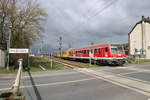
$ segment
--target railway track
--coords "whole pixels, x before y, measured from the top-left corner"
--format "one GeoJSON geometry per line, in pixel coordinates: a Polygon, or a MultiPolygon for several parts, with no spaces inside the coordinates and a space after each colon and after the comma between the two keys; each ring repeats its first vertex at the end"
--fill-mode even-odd
{"type": "Polygon", "coordinates": [[[84,66],[76,65],[75,64],[65,61],[61,61],[55,60],[53,61],[67,67],[72,68],[72,69],[83,73],[97,78],[100,79],[104,80],[108,82],[110,82],[117,85],[130,89],[143,94],[147,96],[150,96],[150,82],[147,82],[133,78],[130,78],[125,76],[117,75],[104,71],[98,71],[83,67],[84,66]]]}

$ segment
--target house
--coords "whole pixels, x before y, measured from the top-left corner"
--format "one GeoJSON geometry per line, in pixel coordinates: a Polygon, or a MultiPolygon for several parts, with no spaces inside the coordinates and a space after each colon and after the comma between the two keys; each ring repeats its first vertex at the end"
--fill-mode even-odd
{"type": "Polygon", "coordinates": [[[146,59],[150,59],[150,19],[149,17],[145,18],[143,15],[142,18],[139,22],[138,21],[129,33],[128,35],[129,49],[130,55],[138,55],[146,59]]]}
{"type": "Polygon", "coordinates": [[[6,56],[4,51],[2,50],[0,50],[0,67],[4,67],[5,65],[5,57],[6,59],[5,55],[6,56]]]}

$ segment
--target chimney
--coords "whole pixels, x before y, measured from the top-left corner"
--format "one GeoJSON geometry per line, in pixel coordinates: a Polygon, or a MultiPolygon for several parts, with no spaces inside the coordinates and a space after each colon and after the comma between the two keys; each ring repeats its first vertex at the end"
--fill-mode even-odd
{"type": "Polygon", "coordinates": [[[142,16],[142,20],[146,19],[144,18],[146,17],[142,16]]]}

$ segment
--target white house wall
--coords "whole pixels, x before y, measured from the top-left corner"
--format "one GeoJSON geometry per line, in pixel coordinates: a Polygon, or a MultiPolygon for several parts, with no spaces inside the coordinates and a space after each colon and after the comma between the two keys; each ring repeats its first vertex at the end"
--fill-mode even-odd
{"type": "Polygon", "coordinates": [[[137,24],[137,25],[131,33],[130,36],[130,54],[133,55],[135,54],[135,48],[139,51],[142,47],[142,35],[141,28],[141,24],[137,24]]]}
{"type": "Polygon", "coordinates": [[[4,53],[1,49],[0,52],[0,67],[4,67],[5,65],[5,51],[4,53]]]}
{"type": "Polygon", "coordinates": [[[150,24],[148,23],[147,22],[145,26],[146,32],[145,30],[146,34],[146,59],[150,59],[150,24]]]}

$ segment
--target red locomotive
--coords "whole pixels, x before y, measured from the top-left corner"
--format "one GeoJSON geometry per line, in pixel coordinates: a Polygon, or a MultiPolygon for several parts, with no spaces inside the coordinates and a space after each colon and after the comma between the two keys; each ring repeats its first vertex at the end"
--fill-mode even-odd
{"type": "MultiPolygon", "coordinates": [[[[67,53],[64,51],[65,53],[65,58],[73,59],[78,60],[90,61],[89,60],[89,59],[93,61],[96,61],[96,63],[101,64],[119,65],[120,65],[124,64],[126,59],[126,55],[124,51],[124,49],[121,45],[117,44],[105,44],[101,45],[93,46],[83,48],[75,49],[73,49],[67,50],[67,53]],[[68,54],[67,57],[66,54],[67,54],[68,54]]],[[[60,56],[63,57],[63,54],[60,56]]],[[[55,55],[57,54],[55,53],[54,53],[55,55]]],[[[57,56],[59,54],[58,52],[57,56]]]]}

